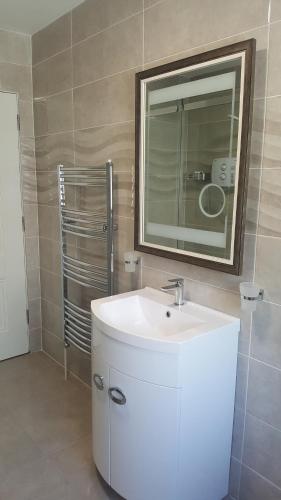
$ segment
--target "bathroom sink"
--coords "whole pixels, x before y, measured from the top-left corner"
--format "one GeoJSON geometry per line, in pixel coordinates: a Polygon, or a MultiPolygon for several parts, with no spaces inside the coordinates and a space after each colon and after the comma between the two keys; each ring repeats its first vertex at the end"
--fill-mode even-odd
{"type": "Polygon", "coordinates": [[[211,331],[228,328],[232,331],[236,331],[239,326],[239,319],[188,301],[182,306],[173,306],[174,296],[151,288],[147,287],[143,289],[92,301],[93,326],[102,331],[107,335],[120,341],[144,348],[169,352],[176,352],[180,350],[181,346],[190,341],[194,336],[203,335],[211,331]]]}

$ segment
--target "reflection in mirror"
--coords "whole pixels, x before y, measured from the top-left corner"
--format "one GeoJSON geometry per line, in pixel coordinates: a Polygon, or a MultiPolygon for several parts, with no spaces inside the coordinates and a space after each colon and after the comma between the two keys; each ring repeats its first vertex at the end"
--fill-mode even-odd
{"type": "Polygon", "coordinates": [[[139,193],[139,244],[161,250],[173,251],[179,254],[232,265],[234,261],[236,214],[238,195],[242,124],[245,105],[245,50],[240,52],[161,74],[141,79],[139,193]]]}

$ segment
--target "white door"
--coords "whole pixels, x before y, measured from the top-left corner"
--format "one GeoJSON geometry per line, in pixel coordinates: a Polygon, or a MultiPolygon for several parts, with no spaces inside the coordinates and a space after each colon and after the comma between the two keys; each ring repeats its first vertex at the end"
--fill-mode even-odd
{"type": "Polygon", "coordinates": [[[28,352],[28,328],[26,314],[26,290],[25,259],[22,222],[22,207],[20,173],[19,154],[19,137],[17,125],[17,116],[18,110],[16,94],[0,92],[0,360],[2,360],[28,352]]]}
{"type": "Polygon", "coordinates": [[[141,381],[121,373],[114,369],[110,369],[110,390],[112,391],[110,405],[110,485],[127,500],[175,500],[178,496],[177,492],[179,420],[180,389],[164,387],[141,381]],[[126,399],[122,399],[122,393],[126,399]],[[111,390],[115,387],[117,391],[111,390]]]}

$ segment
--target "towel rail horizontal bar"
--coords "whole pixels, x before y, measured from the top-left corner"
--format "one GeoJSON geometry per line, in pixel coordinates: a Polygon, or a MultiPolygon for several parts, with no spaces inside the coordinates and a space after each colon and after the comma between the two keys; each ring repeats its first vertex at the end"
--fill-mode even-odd
{"type": "Polygon", "coordinates": [[[84,309],[78,306],[65,297],[64,300],[69,306],[70,307],[76,309],[84,314],[86,314],[90,316],[91,318],[91,312],[84,309]]]}
{"type": "Polygon", "coordinates": [[[101,233],[99,236],[86,234],[85,233],[75,232],[75,231],[70,229],[62,228],[62,231],[66,233],[71,234],[74,236],[83,237],[91,239],[102,240],[106,240],[106,237],[105,232],[103,236],[101,236],[101,233]]]}
{"type": "Polygon", "coordinates": [[[67,315],[72,318],[76,320],[78,324],[79,324],[87,329],[91,329],[91,321],[87,319],[89,318],[84,319],[83,316],[76,312],[68,309],[68,306],[66,306],[65,310],[67,315]]]}
{"type": "Polygon", "coordinates": [[[67,316],[66,315],[65,322],[68,324],[74,329],[77,329],[79,334],[80,332],[82,336],[83,335],[86,336],[86,339],[91,340],[91,328],[89,332],[85,331],[81,326],[76,324],[72,319],[67,316]]]}
{"type": "Polygon", "coordinates": [[[95,279],[95,275],[97,277],[97,281],[102,282],[107,282],[108,278],[108,276],[90,269],[85,269],[74,264],[68,262],[64,262],[64,265],[65,269],[70,271],[71,272],[77,272],[77,274],[81,273],[81,277],[85,278],[94,279],[95,279]]]}
{"type": "Polygon", "coordinates": [[[86,349],[81,346],[74,341],[66,335],[65,337],[68,344],[70,344],[74,346],[80,350],[81,351],[88,355],[91,354],[91,349],[86,349]]]}
{"type": "Polygon", "coordinates": [[[89,281],[93,281],[97,283],[99,285],[104,286],[102,285],[107,285],[107,282],[105,282],[105,283],[99,280],[94,278],[81,275],[70,269],[65,268],[65,270],[68,274],[69,273],[75,277],[85,280],[89,282],[89,281]]]}
{"type": "Polygon", "coordinates": [[[91,319],[86,317],[87,318],[85,318],[76,311],[73,310],[68,307],[70,306],[65,305],[65,314],[69,315],[69,317],[71,317],[76,320],[80,324],[81,322],[81,326],[83,326],[88,329],[89,328],[91,328],[91,319]]]}
{"type": "Polygon", "coordinates": [[[90,353],[91,351],[91,346],[90,346],[86,343],[76,338],[74,334],[66,329],[66,339],[70,341],[79,348],[80,348],[82,345],[85,350],[85,352],[90,353]]]}
{"type": "Polygon", "coordinates": [[[71,335],[77,335],[77,337],[81,338],[84,342],[90,344],[91,342],[91,338],[86,337],[81,334],[82,333],[76,332],[76,331],[74,327],[68,324],[65,324],[66,328],[73,334],[71,335]]]}
{"type": "Polygon", "coordinates": [[[78,264],[86,267],[90,267],[96,270],[101,271],[107,272],[108,271],[106,267],[102,266],[98,266],[94,264],[89,263],[84,261],[82,261],[73,257],[63,254],[63,259],[66,260],[72,261],[78,264]]]}
{"type": "Polygon", "coordinates": [[[72,213],[75,215],[79,215],[87,217],[88,216],[103,216],[105,219],[106,217],[106,212],[105,214],[104,210],[94,211],[81,211],[74,209],[69,209],[65,207],[64,206],[61,210],[62,214],[66,212],[67,213],[72,213]]]}
{"type": "Polygon", "coordinates": [[[73,281],[80,285],[88,288],[92,288],[103,293],[106,293],[106,289],[105,291],[104,288],[101,288],[95,285],[92,285],[81,281],[65,273],[64,272],[64,277],[73,281]]]}

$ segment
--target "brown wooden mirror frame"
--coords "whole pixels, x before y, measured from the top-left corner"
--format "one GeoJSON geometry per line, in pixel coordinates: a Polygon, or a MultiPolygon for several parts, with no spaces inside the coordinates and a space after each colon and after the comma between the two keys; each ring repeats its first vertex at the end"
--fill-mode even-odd
{"type": "Polygon", "coordinates": [[[254,39],[243,41],[196,55],[137,73],[135,80],[135,109],[136,113],[135,130],[135,211],[134,244],[135,250],[204,267],[205,267],[232,274],[240,275],[242,270],[246,206],[248,178],[248,167],[250,151],[250,142],[252,118],[252,106],[254,81],[255,51],[256,43],[254,39]],[[233,262],[229,264],[208,260],[208,259],[174,252],[173,250],[155,248],[146,244],[144,245],[140,243],[140,154],[141,112],[141,82],[148,78],[206,62],[236,54],[241,52],[245,53],[244,81],[243,104],[243,112],[241,120],[241,138],[239,164],[239,174],[237,192],[237,201],[235,225],[235,232],[233,252],[233,262]]]}

